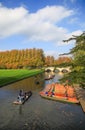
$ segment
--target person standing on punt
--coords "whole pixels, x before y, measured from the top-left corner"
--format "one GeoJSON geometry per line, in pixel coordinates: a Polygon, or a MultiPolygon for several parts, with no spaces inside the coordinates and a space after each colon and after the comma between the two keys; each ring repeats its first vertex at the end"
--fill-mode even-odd
{"type": "Polygon", "coordinates": [[[19,102],[23,102],[22,101],[24,98],[23,90],[20,90],[19,93],[18,98],[19,102]]]}
{"type": "Polygon", "coordinates": [[[19,96],[23,96],[24,94],[23,95],[23,90],[20,90],[19,92],[19,96]]]}

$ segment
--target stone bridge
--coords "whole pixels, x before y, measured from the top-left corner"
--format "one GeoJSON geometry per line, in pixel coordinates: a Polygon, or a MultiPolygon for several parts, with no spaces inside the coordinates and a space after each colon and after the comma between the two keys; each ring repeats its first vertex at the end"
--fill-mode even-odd
{"type": "Polygon", "coordinates": [[[53,67],[48,67],[44,69],[46,70],[44,71],[54,71],[58,70],[60,72],[66,71],[69,72],[71,71],[70,67],[55,67],[57,68],[53,67]]]}
{"type": "Polygon", "coordinates": [[[45,68],[45,71],[54,71],[55,69],[55,67],[49,67],[45,68]]]}

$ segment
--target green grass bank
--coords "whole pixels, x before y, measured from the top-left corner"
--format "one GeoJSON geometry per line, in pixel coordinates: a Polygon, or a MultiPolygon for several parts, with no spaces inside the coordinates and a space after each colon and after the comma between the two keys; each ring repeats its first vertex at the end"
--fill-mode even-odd
{"type": "Polygon", "coordinates": [[[44,70],[39,69],[27,70],[23,69],[17,70],[11,69],[13,70],[7,69],[3,69],[5,70],[0,70],[0,87],[4,86],[17,81],[30,77],[44,72],[44,70]]]}

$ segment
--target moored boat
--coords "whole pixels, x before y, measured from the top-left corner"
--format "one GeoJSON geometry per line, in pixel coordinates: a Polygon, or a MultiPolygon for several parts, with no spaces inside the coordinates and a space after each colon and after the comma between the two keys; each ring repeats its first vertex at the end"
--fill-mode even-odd
{"type": "Polygon", "coordinates": [[[66,89],[63,85],[59,84],[50,84],[49,87],[51,89],[47,89],[47,85],[44,90],[40,92],[40,96],[45,98],[48,99],[59,101],[71,103],[79,103],[79,100],[78,100],[74,91],[74,89],[69,86],[70,94],[66,92],[68,91],[66,89]]]}
{"type": "Polygon", "coordinates": [[[19,99],[16,100],[12,103],[18,105],[24,104],[28,99],[29,99],[32,94],[32,92],[30,91],[24,93],[26,93],[26,94],[24,98],[20,101],[19,100],[19,99]]]}
{"type": "Polygon", "coordinates": [[[55,75],[49,75],[49,76],[45,78],[45,80],[49,80],[54,78],[55,75]]]}

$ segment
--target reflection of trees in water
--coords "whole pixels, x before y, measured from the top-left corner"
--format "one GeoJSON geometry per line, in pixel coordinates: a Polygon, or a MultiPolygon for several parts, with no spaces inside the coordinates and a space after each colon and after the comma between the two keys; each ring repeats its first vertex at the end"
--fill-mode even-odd
{"type": "Polygon", "coordinates": [[[43,80],[44,82],[44,75],[43,74],[39,74],[39,75],[34,76],[34,81],[35,85],[41,85],[42,83],[43,80]]]}
{"type": "Polygon", "coordinates": [[[44,83],[43,78],[44,80],[44,75],[43,74],[39,74],[34,76],[33,76],[19,81],[14,83],[7,86],[6,85],[6,89],[8,86],[8,89],[18,90],[19,91],[21,89],[25,90],[23,91],[35,90],[39,87],[43,86],[43,81],[44,83]]]}
{"type": "Polygon", "coordinates": [[[22,105],[19,105],[19,113],[21,116],[22,112],[22,105]]]}
{"type": "Polygon", "coordinates": [[[39,78],[36,74],[34,77],[34,82],[37,86],[39,83],[39,78]]]}

